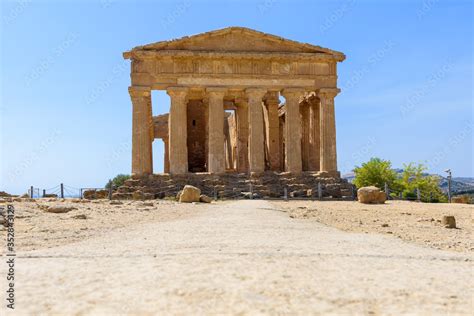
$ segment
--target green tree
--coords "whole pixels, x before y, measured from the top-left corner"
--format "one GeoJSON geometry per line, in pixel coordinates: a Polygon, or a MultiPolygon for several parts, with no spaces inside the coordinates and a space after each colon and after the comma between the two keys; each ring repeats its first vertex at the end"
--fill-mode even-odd
{"type": "Polygon", "coordinates": [[[439,178],[440,177],[426,174],[427,167],[422,164],[408,163],[410,164],[404,164],[404,169],[401,175],[397,180],[397,186],[401,188],[404,196],[415,196],[417,188],[420,190],[421,200],[425,202],[433,201],[446,202],[447,198],[439,187],[439,178]]]}
{"type": "MultiPolygon", "coordinates": [[[[119,174],[112,179],[112,183],[114,188],[117,188],[124,184],[124,183],[126,180],[131,178],[131,176],[129,175],[123,174],[119,174]]],[[[106,189],[109,189],[110,185],[110,182],[108,182],[105,186],[106,189]]]]}
{"type": "Polygon", "coordinates": [[[355,178],[353,182],[358,188],[366,186],[375,186],[383,190],[386,182],[392,188],[394,184],[396,179],[396,172],[391,169],[391,161],[385,160],[378,158],[371,158],[368,162],[364,163],[359,167],[355,167],[354,171],[355,175],[355,178]]]}

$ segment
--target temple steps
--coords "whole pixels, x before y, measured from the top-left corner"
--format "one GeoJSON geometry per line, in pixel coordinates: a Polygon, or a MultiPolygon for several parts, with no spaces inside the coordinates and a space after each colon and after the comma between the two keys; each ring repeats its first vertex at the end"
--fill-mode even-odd
{"type": "Polygon", "coordinates": [[[318,183],[321,187],[322,199],[336,199],[353,200],[353,186],[345,180],[337,177],[330,177],[324,173],[304,172],[298,175],[286,173],[279,173],[267,171],[259,175],[252,175],[233,173],[228,173],[218,176],[205,173],[193,173],[182,175],[156,174],[128,179],[112,196],[117,199],[148,199],[174,197],[186,185],[192,185],[200,188],[203,194],[220,199],[234,199],[251,197],[255,198],[284,198],[286,188],[286,196],[290,198],[319,198],[318,189],[318,183]]]}

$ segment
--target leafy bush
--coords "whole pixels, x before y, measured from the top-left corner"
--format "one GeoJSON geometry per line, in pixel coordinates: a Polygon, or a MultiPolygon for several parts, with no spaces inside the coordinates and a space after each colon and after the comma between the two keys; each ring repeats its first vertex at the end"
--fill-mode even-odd
{"type": "Polygon", "coordinates": [[[416,200],[417,198],[417,194],[415,192],[407,190],[404,190],[402,193],[402,198],[408,200],[416,200]]]}
{"type": "MultiPolygon", "coordinates": [[[[129,175],[123,174],[119,174],[112,179],[112,183],[114,188],[117,188],[123,185],[125,181],[131,178],[131,176],[129,175]]],[[[108,182],[105,186],[106,189],[109,189],[110,185],[110,182],[108,182]]]]}
{"type": "Polygon", "coordinates": [[[358,188],[366,186],[375,186],[383,190],[386,182],[389,185],[391,197],[399,197],[401,192],[403,199],[413,200],[417,200],[417,188],[420,192],[421,200],[425,202],[447,202],[447,197],[442,191],[439,186],[439,177],[426,174],[427,167],[422,164],[413,164],[415,163],[404,164],[404,171],[399,175],[391,168],[391,162],[377,158],[371,158],[369,161],[354,169],[355,174],[355,178],[353,182],[358,188]]]}
{"type": "MultiPolygon", "coordinates": [[[[427,167],[422,164],[415,165],[414,163],[404,164],[404,169],[400,177],[396,180],[398,186],[409,192],[414,192],[418,189],[420,190],[421,200],[425,202],[429,202],[435,200],[442,202],[447,202],[447,198],[439,187],[439,177],[425,174],[427,167]]],[[[414,193],[415,197],[416,199],[416,193],[414,193]]]]}
{"type": "Polygon", "coordinates": [[[354,168],[355,178],[353,182],[358,188],[366,186],[375,186],[383,190],[386,182],[390,187],[394,184],[396,178],[396,172],[391,169],[391,161],[383,160],[379,158],[372,158],[367,162],[362,164],[362,166],[354,168]]]}

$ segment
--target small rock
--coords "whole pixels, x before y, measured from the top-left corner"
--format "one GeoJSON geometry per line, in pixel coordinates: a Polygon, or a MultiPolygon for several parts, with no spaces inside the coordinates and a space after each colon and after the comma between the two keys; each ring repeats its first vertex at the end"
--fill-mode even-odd
{"type": "Polygon", "coordinates": [[[71,218],[76,219],[87,219],[87,216],[84,214],[77,214],[79,215],[75,215],[71,218]]]}
{"type": "Polygon", "coordinates": [[[455,217],[453,216],[443,216],[442,219],[442,226],[443,224],[445,228],[456,228],[456,224],[455,217]]]}
{"type": "Polygon", "coordinates": [[[122,202],[117,200],[113,200],[108,204],[113,205],[121,205],[124,203],[122,202]]]}
{"type": "Polygon", "coordinates": [[[49,206],[44,207],[39,207],[42,208],[45,212],[54,213],[66,213],[68,212],[77,209],[74,207],[56,206],[49,206]]]}
{"type": "Polygon", "coordinates": [[[200,202],[205,203],[211,203],[212,201],[212,199],[206,195],[202,194],[200,196],[200,202]]]}
{"type": "Polygon", "coordinates": [[[389,227],[389,224],[385,223],[380,226],[382,227],[389,227]]]}

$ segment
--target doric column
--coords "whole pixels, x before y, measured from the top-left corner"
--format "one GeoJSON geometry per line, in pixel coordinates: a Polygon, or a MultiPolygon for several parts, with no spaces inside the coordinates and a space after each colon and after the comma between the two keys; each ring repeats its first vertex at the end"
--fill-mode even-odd
{"type": "Polygon", "coordinates": [[[299,102],[305,91],[299,88],[290,88],[283,91],[283,95],[286,99],[285,132],[285,149],[286,171],[294,173],[300,173],[302,169],[301,142],[301,124],[299,106],[299,102]]]}
{"type": "Polygon", "coordinates": [[[237,144],[237,171],[240,173],[248,173],[248,161],[249,157],[248,152],[249,125],[248,120],[248,103],[246,99],[242,98],[239,98],[235,101],[237,109],[236,108],[237,136],[238,139],[237,144]]]}
{"type": "Polygon", "coordinates": [[[309,168],[310,162],[310,108],[309,103],[305,101],[300,104],[301,126],[302,137],[301,140],[302,164],[303,171],[307,171],[311,169],[309,168]]]}
{"type": "Polygon", "coordinates": [[[164,138],[163,140],[164,144],[164,173],[169,173],[170,166],[169,157],[169,143],[168,138],[164,138]]]}
{"type": "Polygon", "coordinates": [[[149,88],[131,86],[129,89],[133,108],[132,135],[132,174],[138,175],[149,174],[153,173],[152,151],[153,131],[153,126],[151,102],[151,93],[149,88]]]}
{"type": "Polygon", "coordinates": [[[337,164],[336,141],[335,111],[334,106],[334,98],[341,91],[335,88],[333,89],[319,89],[318,95],[321,101],[320,116],[320,166],[320,170],[333,173],[337,173],[337,164]]]}
{"type": "Polygon", "coordinates": [[[309,110],[310,114],[310,147],[309,152],[310,156],[309,165],[309,170],[314,171],[320,171],[320,100],[314,97],[310,101],[310,106],[309,110]]]}
{"type": "Polygon", "coordinates": [[[248,109],[249,131],[249,171],[252,173],[259,173],[265,171],[264,150],[263,119],[263,98],[267,91],[266,89],[258,88],[250,88],[245,91],[248,98],[248,109]]]}
{"type": "Polygon", "coordinates": [[[267,137],[266,141],[268,148],[269,159],[270,165],[270,170],[276,171],[280,169],[280,153],[279,130],[279,123],[278,108],[280,103],[279,96],[279,92],[271,93],[271,95],[265,99],[265,104],[267,109],[268,123],[266,127],[266,137],[267,137]]]}
{"type": "Polygon", "coordinates": [[[167,92],[171,99],[171,103],[168,122],[169,134],[169,159],[170,163],[169,170],[170,174],[183,174],[188,172],[187,134],[187,97],[188,89],[184,87],[169,87],[167,92]]]}
{"type": "Polygon", "coordinates": [[[225,159],[224,136],[224,109],[223,100],[226,90],[223,88],[208,88],[206,91],[209,97],[208,128],[209,133],[208,140],[208,173],[221,173],[225,172],[225,159]]]}

